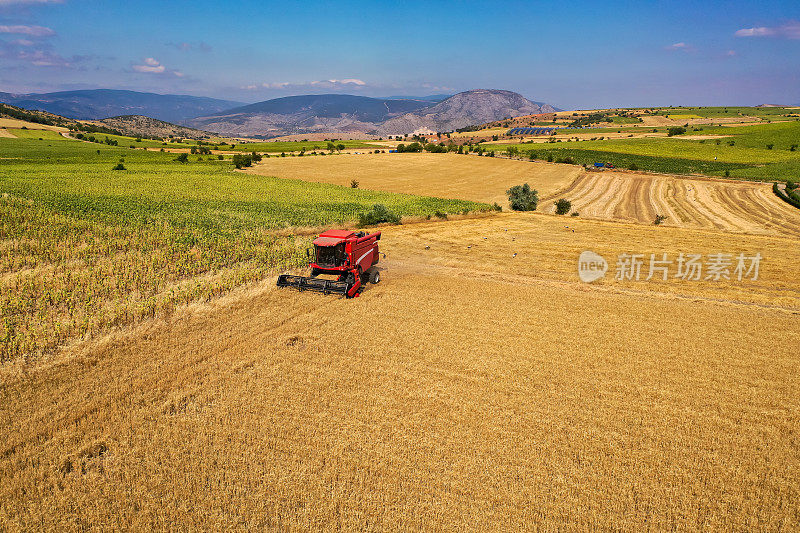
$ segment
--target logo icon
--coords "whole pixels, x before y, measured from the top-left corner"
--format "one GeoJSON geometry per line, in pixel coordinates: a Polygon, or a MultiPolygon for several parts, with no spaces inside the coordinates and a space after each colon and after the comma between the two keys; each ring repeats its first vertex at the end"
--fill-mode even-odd
{"type": "Polygon", "coordinates": [[[608,269],[608,264],[602,256],[591,251],[584,251],[579,255],[578,268],[578,275],[581,281],[588,283],[593,282],[604,277],[608,269]]]}

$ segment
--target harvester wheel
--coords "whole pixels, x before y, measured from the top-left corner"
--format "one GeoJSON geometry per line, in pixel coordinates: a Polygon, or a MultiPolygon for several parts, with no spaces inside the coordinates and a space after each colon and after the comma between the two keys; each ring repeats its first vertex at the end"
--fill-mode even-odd
{"type": "Polygon", "coordinates": [[[373,272],[370,277],[370,281],[372,284],[376,284],[380,282],[380,273],[377,271],[373,271],[373,272]]]}

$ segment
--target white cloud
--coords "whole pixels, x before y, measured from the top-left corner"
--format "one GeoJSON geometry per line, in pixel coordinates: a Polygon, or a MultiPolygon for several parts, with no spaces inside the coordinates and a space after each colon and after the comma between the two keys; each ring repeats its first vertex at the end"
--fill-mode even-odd
{"type": "Polygon", "coordinates": [[[186,75],[182,72],[177,70],[168,69],[156,59],[152,57],[147,57],[142,60],[141,64],[135,64],[131,67],[133,71],[141,73],[156,74],[166,74],[181,78],[182,78],[186,75]]]}
{"type": "Polygon", "coordinates": [[[342,79],[341,80],[335,79],[312,81],[309,85],[320,86],[328,86],[332,87],[344,85],[354,85],[359,87],[366,86],[365,82],[359,79],[351,78],[342,79]]]}
{"type": "Polygon", "coordinates": [[[734,50],[729,50],[724,54],[728,57],[733,57],[737,56],[737,52],[734,50]]]}
{"type": "Polygon", "coordinates": [[[35,44],[33,41],[26,39],[16,39],[18,40],[11,41],[10,44],[20,46],[32,46],[35,44]]]}
{"type": "Polygon", "coordinates": [[[678,42],[671,45],[665,47],[665,50],[672,51],[676,51],[691,52],[695,50],[694,47],[684,42],[678,42]]]}
{"type": "Polygon", "coordinates": [[[39,37],[53,36],[56,32],[49,28],[41,26],[17,25],[0,25],[0,33],[18,34],[39,37]]]}
{"type": "Polygon", "coordinates": [[[733,34],[737,37],[769,37],[789,39],[800,39],[800,21],[791,20],[779,26],[769,27],[759,27],[745,28],[738,30],[733,34]]]}
{"type": "Polygon", "coordinates": [[[283,89],[293,85],[288,82],[272,82],[270,83],[263,83],[262,82],[261,87],[271,89],[283,89]]]}

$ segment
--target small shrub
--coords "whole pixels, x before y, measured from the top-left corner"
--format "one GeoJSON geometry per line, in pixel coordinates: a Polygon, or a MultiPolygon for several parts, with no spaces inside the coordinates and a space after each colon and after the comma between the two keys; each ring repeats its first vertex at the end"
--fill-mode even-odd
{"type": "Polygon", "coordinates": [[[355,189],[359,187],[359,183],[357,180],[353,179],[352,181],[351,179],[350,186],[351,188],[355,189]]]}
{"type": "Polygon", "coordinates": [[[766,147],[768,150],[772,150],[774,146],[774,144],[767,144],[766,147]]]}
{"type": "Polygon", "coordinates": [[[682,127],[669,127],[667,131],[669,137],[686,133],[686,128],[682,127]]]}
{"type": "Polygon", "coordinates": [[[573,212],[569,215],[572,217],[577,217],[579,216],[579,212],[575,211],[577,212],[573,212]]]}
{"type": "Polygon", "coordinates": [[[654,221],[654,225],[659,225],[668,217],[661,215],[657,215],[654,221]]]}
{"type": "Polygon", "coordinates": [[[246,167],[250,167],[252,164],[252,159],[251,155],[235,154],[232,159],[236,169],[240,169],[246,167]]]}
{"type": "Polygon", "coordinates": [[[188,162],[188,154],[184,153],[180,153],[175,159],[175,161],[177,161],[181,163],[185,163],[188,162]]]}
{"type": "Polygon", "coordinates": [[[496,202],[495,202],[492,207],[494,210],[499,212],[502,211],[502,206],[501,206],[496,202]]]}
{"type": "Polygon", "coordinates": [[[444,213],[440,211],[436,211],[434,214],[434,216],[441,219],[446,220],[448,219],[448,217],[447,213],[444,213]]]}
{"type": "Polygon", "coordinates": [[[119,163],[115,166],[114,166],[112,170],[126,170],[125,166],[121,163],[119,163]]]}
{"type": "Polygon", "coordinates": [[[556,209],[555,213],[558,215],[562,215],[566,214],[570,211],[571,207],[571,202],[567,200],[562,198],[555,202],[556,209]]]}
{"type": "Polygon", "coordinates": [[[400,217],[390,211],[382,204],[374,204],[371,211],[359,215],[359,224],[362,226],[369,226],[383,223],[400,224],[400,217]]]}
{"type": "Polygon", "coordinates": [[[727,170],[724,173],[725,178],[730,176],[730,172],[731,171],[727,170]]]}

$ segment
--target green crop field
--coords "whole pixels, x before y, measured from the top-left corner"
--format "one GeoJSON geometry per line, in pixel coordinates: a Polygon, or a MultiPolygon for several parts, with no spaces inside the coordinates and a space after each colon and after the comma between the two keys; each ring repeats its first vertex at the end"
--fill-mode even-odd
{"type": "Polygon", "coordinates": [[[8,131],[17,138],[23,139],[66,140],[59,132],[51,130],[29,129],[13,128],[9,128],[8,131]]]}
{"type": "Polygon", "coordinates": [[[309,238],[292,236],[285,228],[345,224],[380,202],[399,215],[417,216],[489,209],[486,204],[371,191],[235,172],[229,160],[175,162],[175,154],[131,149],[64,139],[49,143],[37,139],[0,139],[0,244],[4,252],[0,261],[0,361],[35,358],[72,339],[81,338],[112,327],[169,312],[177,305],[211,298],[246,283],[262,279],[272,270],[295,266],[304,261],[309,238]],[[111,170],[120,162],[127,170],[111,170]]]}
{"type": "MultiPolygon", "coordinates": [[[[513,145],[524,153],[534,152],[537,159],[549,159],[557,160],[570,157],[578,164],[592,164],[596,162],[610,162],[616,166],[650,171],[683,174],[699,173],[714,176],[726,176],[769,181],[800,180],[800,121],[792,120],[784,122],[767,123],[750,126],[724,127],[699,127],[686,133],[695,136],[712,136],[706,139],[686,139],[679,136],[668,138],[632,138],[546,143],[524,143],[513,145]]],[[[506,151],[510,145],[484,144],[485,149],[500,152],[506,151]]]]}
{"type": "MultiPolygon", "coordinates": [[[[234,150],[277,153],[284,152],[300,151],[304,149],[308,152],[315,151],[326,151],[327,147],[328,141],[267,141],[263,142],[255,142],[239,143],[235,145],[234,150]]],[[[377,148],[386,149],[385,146],[370,144],[369,141],[357,140],[338,140],[333,142],[337,145],[344,145],[345,149],[375,149],[377,148]]],[[[230,148],[222,146],[221,149],[230,148]]]]}
{"type": "Polygon", "coordinates": [[[90,137],[94,137],[98,143],[103,143],[106,138],[117,141],[119,147],[152,148],[181,148],[188,149],[193,146],[197,147],[197,142],[193,140],[187,140],[184,142],[170,142],[169,138],[164,141],[143,138],[140,140],[134,137],[100,133],[96,133],[75,132],[71,135],[75,136],[78,133],[82,133],[85,139],[90,137]]]}
{"type": "Polygon", "coordinates": [[[747,116],[770,117],[775,118],[789,114],[795,114],[800,110],[781,107],[765,107],[761,108],[753,107],[675,107],[673,108],[660,108],[656,109],[660,114],[675,115],[694,115],[706,118],[715,118],[728,117],[747,116]]]}

